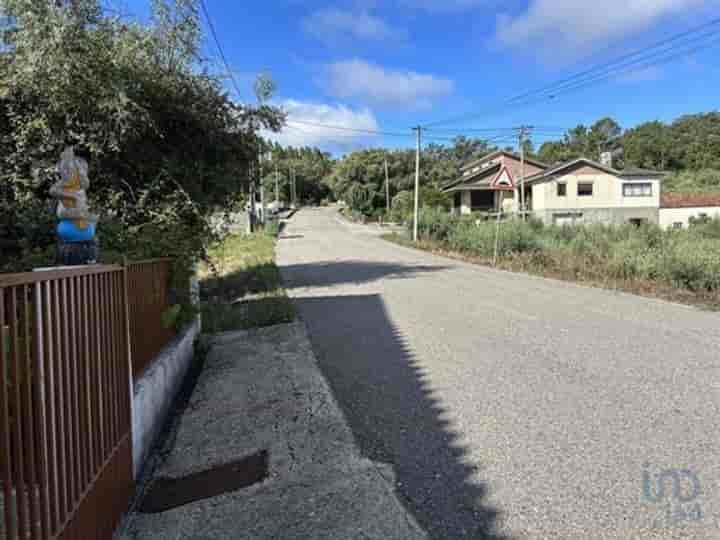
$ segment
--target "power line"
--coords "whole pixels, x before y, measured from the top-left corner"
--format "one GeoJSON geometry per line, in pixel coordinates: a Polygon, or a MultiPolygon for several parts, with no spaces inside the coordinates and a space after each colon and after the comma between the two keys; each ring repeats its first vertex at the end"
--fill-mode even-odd
{"type": "Polygon", "coordinates": [[[529,101],[518,104],[523,106],[541,102],[550,99],[554,99],[559,95],[565,94],[600,83],[619,76],[649,69],[653,67],[667,63],[673,60],[713,46],[720,42],[720,35],[717,39],[711,40],[700,44],[694,47],[680,51],[676,53],[649,61],[641,64],[628,66],[616,72],[597,75],[593,78],[587,80],[579,81],[575,84],[564,86],[529,101]]]}
{"type": "Polygon", "coordinates": [[[673,55],[661,58],[651,63],[636,65],[640,62],[651,60],[659,55],[672,52],[680,47],[685,47],[695,42],[704,40],[715,35],[715,31],[705,33],[691,40],[681,43],[688,37],[711,28],[720,24],[720,17],[655,43],[649,46],[626,54],[605,63],[593,67],[539,88],[519,94],[507,99],[495,106],[486,108],[482,113],[459,116],[439,121],[428,123],[426,128],[438,125],[453,123],[462,120],[481,117],[490,112],[509,105],[522,105],[532,103],[536,101],[520,101],[529,98],[539,101],[547,99],[553,99],[557,94],[584,87],[596,82],[624,73],[645,69],[652,66],[698,50],[702,46],[673,55]],[[662,47],[672,43],[676,43],[663,49],[662,47]],[[636,59],[629,62],[632,57],[636,59]]]}
{"type": "MultiPolygon", "coordinates": [[[[481,133],[488,132],[493,133],[510,132],[514,132],[518,129],[515,127],[487,128],[464,128],[424,128],[425,131],[439,132],[443,133],[454,132],[481,133]]],[[[564,132],[569,128],[554,126],[533,126],[533,130],[541,131],[564,132]]]]}
{"type": "Polygon", "coordinates": [[[288,119],[287,124],[297,124],[331,129],[350,132],[371,134],[376,135],[398,136],[403,137],[414,136],[410,133],[401,133],[361,128],[352,128],[344,126],[340,126],[316,122],[304,121],[292,119],[288,119]]]}
{"type": "MultiPolygon", "coordinates": [[[[621,65],[631,58],[648,54],[652,50],[681,40],[696,33],[701,32],[711,27],[720,25],[720,18],[718,18],[698,26],[659,41],[646,47],[627,53],[607,62],[597,65],[551,84],[543,88],[554,87],[567,84],[577,79],[590,75],[599,70],[615,69],[617,63],[621,65]]],[[[512,100],[519,100],[543,90],[541,87],[540,89],[527,92],[513,97],[512,100]]],[[[664,52],[669,52],[675,45],[666,49],[664,52]]],[[[700,38],[706,37],[712,34],[706,34],[700,38]]],[[[658,53],[650,53],[651,56],[658,53]]]]}
{"type": "MultiPolygon", "coordinates": [[[[295,124],[307,126],[319,127],[353,133],[357,133],[374,135],[378,135],[407,138],[416,136],[412,133],[388,132],[389,131],[376,130],[361,128],[355,128],[326,124],[315,122],[303,121],[291,119],[292,120],[287,120],[286,125],[289,127],[295,127],[295,129],[299,129],[295,124]]],[[[432,135],[425,138],[435,140],[454,141],[457,137],[447,137],[432,135]]]]}
{"type": "Polygon", "coordinates": [[[224,66],[238,97],[241,98],[242,93],[231,69],[224,52],[217,34],[208,9],[204,0],[200,0],[200,4],[203,11],[209,27],[211,31],[211,34],[218,50],[224,66]]]}

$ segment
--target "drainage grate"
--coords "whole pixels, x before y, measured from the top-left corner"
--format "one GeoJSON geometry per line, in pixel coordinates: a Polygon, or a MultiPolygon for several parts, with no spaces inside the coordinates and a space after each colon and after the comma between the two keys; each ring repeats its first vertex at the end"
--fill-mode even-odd
{"type": "Polygon", "coordinates": [[[149,492],[143,500],[139,510],[144,513],[157,513],[172,509],[183,505],[247,487],[263,480],[268,477],[268,454],[267,449],[239,460],[181,478],[175,479],[159,479],[154,483],[149,492]]]}

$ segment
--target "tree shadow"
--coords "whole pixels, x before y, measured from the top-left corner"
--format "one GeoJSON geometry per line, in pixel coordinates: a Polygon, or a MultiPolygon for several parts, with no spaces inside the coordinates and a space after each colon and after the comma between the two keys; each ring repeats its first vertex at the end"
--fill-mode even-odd
{"type": "Polygon", "coordinates": [[[390,463],[396,474],[396,491],[402,501],[432,538],[507,540],[511,538],[497,531],[498,511],[484,502],[488,486],[477,478],[478,467],[466,464],[467,449],[458,442],[459,435],[444,418],[446,411],[431,389],[421,366],[410,352],[402,334],[390,320],[382,300],[377,294],[352,296],[295,298],[296,305],[309,330],[319,364],[349,422],[363,454],[373,460],[390,463]]]}
{"type": "Polygon", "coordinates": [[[345,261],[322,261],[302,264],[282,265],[281,272],[285,288],[289,289],[306,287],[329,286],[350,283],[365,283],[383,279],[404,279],[411,278],[423,273],[442,271],[451,267],[436,265],[411,265],[395,263],[386,263],[374,261],[349,260],[345,261]]]}

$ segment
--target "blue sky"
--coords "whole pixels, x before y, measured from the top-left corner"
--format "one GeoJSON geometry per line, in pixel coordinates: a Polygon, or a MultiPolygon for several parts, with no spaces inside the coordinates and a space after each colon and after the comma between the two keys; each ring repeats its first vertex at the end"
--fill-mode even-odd
{"type": "MultiPolygon", "coordinates": [[[[284,144],[313,144],[335,153],[366,146],[406,147],[413,144],[412,138],[368,136],[297,123],[306,122],[409,133],[409,127],[462,116],[465,120],[436,126],[428,135],[450,137],[461,128],[511,127],[522,124],[569,127],[611,115],[626,128],[653,119],[668,121],[686,113],[717,110],[720,84],[720,43],[665,64],[618,76],[609,81],[521,107],[500,105],[506,98],[552,83],[596,64],[720,17],[720,0],[323,0],[274,0],[258,1],[205,0],[227,57],[241,86],[240,100],[253,100],[252,82],[256,73],[269,72],[279,88],[274,102],[288,110],[291,126],[275,138],[284,144]]],[[[125,9],[141,17],[148,12],[146,0],[124,0],[125,9]]],[[[205,53],[217,63],[218,53],[209,37],[205,53]]],[[[547,135],[535,135],[534,142],[539,145],[547,135]]]]}

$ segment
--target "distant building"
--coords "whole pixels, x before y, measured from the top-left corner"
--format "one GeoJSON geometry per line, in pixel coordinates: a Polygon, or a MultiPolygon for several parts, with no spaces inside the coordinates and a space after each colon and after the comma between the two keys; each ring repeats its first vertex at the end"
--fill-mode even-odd
{"type": "MultiPolygon", "coordinates": [[[[548,224],[590,223],[623,224],[659,223],[660,196],[662,172],[642,169],[619,170],[585,158],[580,158],[552,167],[532,159],[525,160],[524,169],[525,204],[528,212],[548,224]]],[[[520,156],[511,152],[496,151],[461,168],[461,177],[443,187],[444,192],[452,194],[454,199],[453,212],[461,214],[476,212],[518,212],[523,172],[520,156]]],[[[606,163],[611,160],[604,156],[606,163]]]]}
{"type": "Polygon", "coordinates": [[[720,218],[720,193],[670,193],[668,194],[663,194],[661,198],[659,215],[660,217],[660,225],[665,228],[684,228],[688,226],[693,218],[700,219],[704,217],[715,218],[720,218]]]}

